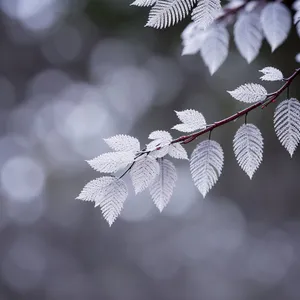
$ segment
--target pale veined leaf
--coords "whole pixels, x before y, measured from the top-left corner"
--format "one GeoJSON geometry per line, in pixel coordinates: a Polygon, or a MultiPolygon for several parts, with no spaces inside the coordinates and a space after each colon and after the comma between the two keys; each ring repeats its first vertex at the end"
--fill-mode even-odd
{"type": "Polygon", "coordinates": [[[169,151],[169,143],[167,144],[160,140],[155,140],[153,141],[147,145],[147,151],[151,151],[150,155],[156,158],[161,158],[167,155],[169,151]],[[156,148],[159,148],[157,151],[156,148]]]}
{"type": "Polygon", "coordinates": [[[138,139],[135,138],[127,135],[121,135],[117,135],[103,140],[108,144],[108,146],[111,148],[115,151],[131,151],[136,152],[140,151],[140,144],[138,140],[138,139]]]}
{"type": "Polygon", "coordinates": [[[172,137],[170,133],[166,131],[159,130],[151,133],[148,138],[154,140],[148,144],[146,150],[152,152],[149,154],[156,158],[161,158],[168,154],[169,148],[169,146],[172,140],[172,137]],[[161,148],[157,150],[156,151],[157,148],[161,148]]]}
{"type": "Polygon", "coordinates": [[[240,166],[246,173],[251,179],[261,163],[263,158],[263,138],[259,129],[255,125],[251,124],[243,124],[238,130],[235,135],[233,142],[233,147],[236,158],[240,166]]]}
{"type": "Polygon", "coordinates": [[[195,110],[189,109],[188,110],[180,111],[181,112],[175,111],[179,119],[182,123],[183,124],[177,124],[171,129],[175,129],[179,131],[186,132],[192,132],[196,130],[205,128],[206,127],[206,123],[205,119],[201,113],[195,110]]]}
{"type": "Polygon", "coordinates": [[[84,201],[94,201],[96,206],[100,206],[105,220],[109,223],[110,227],[119,215],[123,207],[123,205],[128,195],[127,187],[123,180],[113,177],[106,176],[90,181],[83,189],[80,194],[77,198],[84,201]]]}
{"type": "Polygon", "coordinates": [[[132,168],[130,172],[131,177],[134,189],[136,194],[143,191],[151,185],[155,179],[155,177],[159,174],[160,168],[159,170],[159,165],[155,158],[152,158],[154,157],[148,155],[144,155],[137,159],[132,168]]]}
{"type": "Polygon", "coordinates": [[[224,156],[222,148],[219,143],[211,140],[206,140],[197,145],[191,156],[190,163],[190,168],[193,180],[200,193],[205,197],[209,190],[214,186],[218,179],[222,171],[224,160],[224,156]]]}
{"type": "Polygon", "coordinates": [[[296,24],[299,22],[300,22],[300,7],[299,10],[295,12],[293,19],[295,25],[296,24]]]}
{"type": "Polygon", "coordinates": [[[201,46],[200,52],[205,64],[209,69],[211,75],[215,73],[223,63],[228,56],[229,38],[229,34],[227,30],[224,25],[220,24],[216,24],[208,28],[207,31],[206,36],[201,46]]]}
{"type": "Polygon", "coordinates": [[[292,8],[296,11],[300,10],[300,0],[297,0],[293,2],[292,7],[292,8]]]}
{"type": "Polygon", "coordinates": [[[261,70],[258,71],[264,74],[264,75],[260,77],[261,80],[270,81],[279,81],[284,79],[284,77],[281,71],[280,70],[273,67],[266,67],[261,70]]]}
{"type": "Polygon", "coordinates": [[[285,41],[290,31],[292,22],[291,18],[291,14],[288,8],[284,4],[277,2],[273,2],[267,4],[262,11],[261,16],[261,22],[264,33],[267,40],[271,47],[272,51],[273,51],[285,41]]]}
{"type": "Polygon", "coordinates": [[[148,138],[154,140],[158,139],[170,142],[172,139],[172,137],[170,133],[166,131],[160,130],[156,130],[158,131],[154,131],[151,133],[150,134],[148,138]]]}
{"type": "Polygon", "coordinates": [[[231,1],[227,1],[229,2],[223,5],[224,10],[223,13],[227,11],[225,10],[231,9],[229,10],[235,9],[245,4],[245,1],[243,0],[235,0],[231,1]]]}
{"type": "Polygon", "coordinates": [[[116,172],[121,169],[125,168],[128,165],[133,162],[135,158],[135,154],[131,151],[126,151],[128,152],[112,152],[103,154],[91,160],[87,161],[91,167],[97,171],[105,173],[112,173],[116,172]]]}
{"type": "Polygon", "coordinates": [[[183,48],[182,53],[182,55],[189,55],[194,54],[200,51],[201,46],[206,37],[206,31],[202,29],[194,22],[191,22],[185,29],[182,33],[181,35],[183,48]]]}
{"type": "Polygon", "coordinates": [[[245,9],[246,12],[252,12],[258,7],[260,3],[257,2],[259,1],[254,1],[256,0],[252,1],[251,1],[246,4],[245,9]]]}
{"type": "Polygon", "coordinates": [[[298,36],[300,37],[300,7],[299,10],[295,13],[294,18],[294,22],[298,36]]]}
{"type": "Polygon", "coordinates": [[[220,13],[221,11],[221,5],[220,0],[199,0],[197,5],[194,9],[192,13],[192,18],[194,22],[198,24],[201,28],[206,29],[215,19],[220,13]]]}
{"type": "Polygon", "coordinates": [[[111,226],[120,214],[123,208],[124,203],[128,195],[128,190],[125,182],[121,179],[114,178],[116,179],[108,186],[102,191],[103,198],[100,202],[96,203],[96,207],[99,203],[103,216],[110,226],[111,226]]]}
{"type": "Polygon", "coordinates": [[[240,14],[234,26],[234,37],[235,43],[240,53],[247,61],[249,63],[253,61],[259,53],[262,44],[263,36],[259,16],[257,13],[253,12],[251,13],[246,13],[240,14]]]}
{"type": "Polygon", "coordinates": [[[156,4],[151,8],[148,21],[146,25],[151,27],[158,28],[165,28],[174,24],[182,20],[189,12],[194,4],[196,0],[157,0],[156,4]]]}
{"type": "Polygon", "coordinates": [[[204,31],[194,22],[190,22],[183,31],[181,35],[183,42],[192,38],[198,34],[199,32],[204,31]]]}
{"type": "Polygon", "coordinates": [[[159,163],[160,171],[158,175],[153,183],[149,188],[150,193],[153,200],[160,212],[165,208],[169,201],[173,193],[173,190],[175,186],[177,179],[176,169],[173,163],[166,159],[159,159],[159,163]]]}
{"type": "Polygon", "coordinates": [[[104,177],[98,178],[87,183],[79,195],[76,199],[77,199],[85,201],[92,201],[94,202],[98,200],[96,199],[102,199],[102,192],[105,187],[110,185],[111,183],[115,181],[115,177],[110,176],[106,176],[104,177]]]}
{"type": "Polygon", "coordinates": [[[181,144],[177,143],[173,144],[172,144],[169,146],[168,153],[171,157],[178,159],[187,159],[188,161],[188,155],[185,149],[181,144]]]}
{"type": "Polygon", "coordinates": [[[291,158],[298,145],[300,140],[300,104],[298,100],[294,98],[290,98],[292,99],[285,100],[279,104],[276,108],[274,116],[274,126],[276,134],[278,138],[282,145],[286,148],[290,155],[291,158]]]}
{"type": "Polygon", "coordinates": [[[156,2],[156,0],[135,0],[134,2],[129,5],[131,5],[143,7],[146,7],[154,5],[156,2]]]}
{"type": "Polygon", "coordinates": [[[195,54],[200,51],[202,44],[205,39],[205,34],[203,33],[199,33],[199,34],[193,37],[188,40],[183,41],[183,46],[182,55],[191,55],[195,54]]]}
{"type": "Polygon", "coordinates": [[[265,88],[262,85],[253,83],[249,83],[243,85],[232,91],[227,91],[231,96],[237,100],[248,103],[252,103],[264,100],[267,96],[267,92],[265,88]]]}

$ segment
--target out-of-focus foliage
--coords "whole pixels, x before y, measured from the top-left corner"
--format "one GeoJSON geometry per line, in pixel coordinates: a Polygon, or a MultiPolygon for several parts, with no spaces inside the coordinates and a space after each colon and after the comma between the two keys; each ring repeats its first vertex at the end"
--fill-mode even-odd
{"type": "MultiPolygon", "coordinates": [[[[98,210],[85,203],[73,200],[86,182],[97,176],[84,162],[109,149],[101,139],[121,132],[143,139],[151,131],[171,127],[177,122],[172,110],[180,111],[189,107],[204,113],[208,123],[241,108],[242,104],[234,102],[224,91],[236,87],[243,82],[251,82],[257,78],[256,70],[272,64],[289,75],[294,67],[295,49],[300,41],[294,31],[284,45],[270,57],[267,45],[263,45],[262,54],[249,68],[245,61],[234,51],[212,79],[198,56],[182,57],[179,38],[181,25],[161,32],[143,27],[147,12],[130,6],[127,0],[0,0],[0,193],[0,299],[129,299],[260,299],[299,299],[300,254],[299,189],[299,155],[295,152],[293,161],[287,160],[285,150],[278,143],[271,125],[273,115],[271,106],[260,112],[251,114],[247,117],[259,126],[266,140],[265,161],[251,183],[237,166],[230,145],[236,128],[230,125],[213,133],[213,137],[222,143],[227,160],[223,178],[205,202],[194,187],[185,160],[178,164],[178,180],[173,199],[161,216],[152,204],[150,195],[144,193],[128,198],[119,221],[110,230],[98,210]]],[[[293,85],[290,90],[291,96],[300,92],[297,85],[293,85]]]]}

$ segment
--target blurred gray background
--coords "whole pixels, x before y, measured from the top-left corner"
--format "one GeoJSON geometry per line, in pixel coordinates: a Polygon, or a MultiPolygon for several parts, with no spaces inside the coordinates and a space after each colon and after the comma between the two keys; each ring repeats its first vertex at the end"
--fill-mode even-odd
{"type": "MultiPolygon", "coordinates": [[[[0,300],[28,299],[65,300],[99,299],[104,300],[219,300],[300,299],[300,205],[299,201],[300,155],[299,150],[292,159],[275,137],[272,119],[275,105],[249,114],[248,119],[261,129],[265,140],[264,162],[251,182],[237,164],[232,151],[232,137],[244,120],[239,120],[214,131],[211,137],[221,143],[225,152],[224,171],[218,183],[204,200],[192,183],[188,162],[176,161],[179,179],[172,201],[161,215],[156,209],[147,191],[135,197],[132,188],[120,217],[110,229],[97,208],[75,199],[85,184],[99,175],[90,168],[85,161],[109,150],[102,139],[120,133],[129,134],[138,137],[142,144],[146,143],[149,132],[160,129],[169,130],[177,121],[174,111],[190,108],[201,111],[209,124],[245,107],[225,92],[247,82],[259,82],[259,69],[269,65],[280,68],[288,77],[296,66],[294,58],[299,51],[299,41],[293,28],[287,42],[272,54],[268,45],[264,43],[260,56],[250,66],[237,52],[231,39],[231,54],[219,71],[211,78],[199,55],[181,57],[180,34],[188,20],[166,30],[159,31],[145,27],[148,10],[129,6],[131,0],[0,0],[0,264],[0,300]]],[[[290,95],[300,97],[299,79],[291,87],[290,95]]],[[[278,84],[266,84],[270,93],[278,88],[278,84]]],[[[190,154],[197,141],[187,147],[190,154]]]]}

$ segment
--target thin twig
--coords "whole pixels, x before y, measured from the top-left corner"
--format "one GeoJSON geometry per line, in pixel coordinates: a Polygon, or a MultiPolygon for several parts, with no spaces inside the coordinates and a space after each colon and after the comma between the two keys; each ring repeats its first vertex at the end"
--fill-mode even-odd
{"type": "MultiPolygon", "coordinates": [[[[288,89],[291,84],[296,77],[300,74],[300,68],[295,70],[295,71],[291,76],[286,79],[284,85],[275,92],[268,94],[265,99],[254,104],[226,118],[209,125],[206,125],[204,129],[193,133],[189,135],[182,136],[178,138],[174,139],[170,142],[170,145],[177,143],[186,144],[190,143],[196,139],[200,136],[205,134],[205,133],[209,132],[209,137],[211,136],[211,132],[215,129],[233,121],[234,121],[243,116],[247,116],[248,113],[260,107],[263,108],[262,109],[266,107],[271,103],[275,102],[278,97],[287,89],[288,89]]],[[[149,155],[148,154],[152,151],[147,151],[144,147],[141,151],[137,153],[135,160],[128,168],[119,178],[120,179],[126,175],[131,169],[135,163],[137,158],[145,154],[149,155]]],[[[153,151],[161,149],[161,145],[159,148],[153,149],[153,151]]]]}
{"type": "Polygon", "coordinates": [[[241,117],[247,114],[253,110],[254,110],[262,105],[262,109],[263,108],[267,106],[271,103],[275,101],[290,85],[295,78],[296,76],[300,74],[300,68],[296,69],[294,73],[290,76],[282,87],[275,92],[271,94],[268,95],[267,98],[252,105],[248,107],[243,110],[236,113],[222,120],[218,121],[214,123],[210,126],[206,128],[192,134],[184,136],[182,136],[176,139],[172,140],[171,144],[182,142],[186,144],[194,140],[200,136],[204,134],[213,130],[214,129],[233,121],[240,117],[241,117]]]}

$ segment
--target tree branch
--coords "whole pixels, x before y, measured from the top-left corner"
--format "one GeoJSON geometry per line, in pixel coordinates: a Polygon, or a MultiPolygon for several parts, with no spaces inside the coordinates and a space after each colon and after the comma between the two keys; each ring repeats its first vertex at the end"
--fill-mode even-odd
{"type": "Polygon", "coordinates": [[[295,70],[295,71],[290,77],[285,80],[285,84],[279,89],[277,91],[267,95],[266,99],[265,99],[254,104],[248,107],[243,110],[236,113],[222,120],[216,122],[210,125],[204,129],[189,135],[179,137],[179,138],[172,140],[171,144],[178,143],[188,144],[200,136],[204,134],[213,130],[214,129],[224,125],[237,119],[247,114],[253,110],[254,110],[262,105],[262,108],[264,108],[270,104],[270,103],[275,102],[278,97],[290,86],[293,81],[300,73],[300,68],[295,70]]]}

